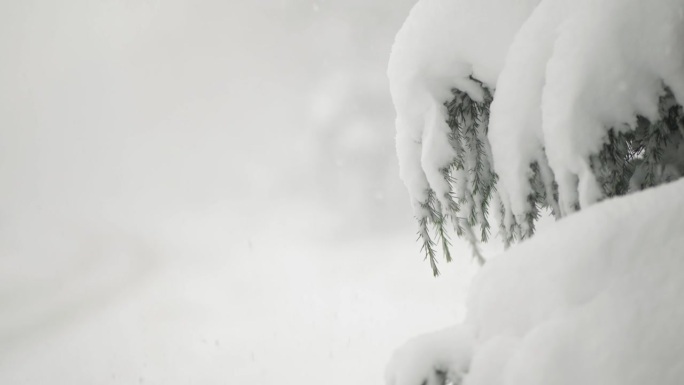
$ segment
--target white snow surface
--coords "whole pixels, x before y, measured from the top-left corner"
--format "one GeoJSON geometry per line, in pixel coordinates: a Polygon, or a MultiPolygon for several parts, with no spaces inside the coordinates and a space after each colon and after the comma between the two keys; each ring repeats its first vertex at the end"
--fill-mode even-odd
{"type": "Polygon", "coordinates": [[[529,166],[534,161],[548,165],[558,185],[561,212],[572,213],[576,203],[585,208],[601,198],[601,192],[589,166],[588,157],[601,149],[608,129],[627,130],[634,126],[637,115],[656,119],[658,98],[667,85],[681,105],[684,96],[684,0],[547,0],[540,1],[487,0],[424,0],[418,2],[397,36],[388,67],[392,95],[396,111],[397,146],[401,175],[411,195],[414,207],[425,199],[425,190],[431,187],[439,198],[450,188],[438,171],[455,158],[454,150],[447,144],[444,102],[451,99],[450,89],[456,88],[466,92],[475,100],[481,99],[481,89],[469,76],[495,90],[488,135],[503,204],[516,215],[523,215],[527,206],[529,166]]]}
{"type": "Polygon", "coordinates": [[[240,211],[252,209],[229,204],[183,210],[160,221],[126,212],[122,223],[115,218],[52,217],[39,210],[23,210],[4,217],[0,245],[0,384],[54,384],[63,385],[122,384],[170,385],[193,384],[330,384],[381,384],[385,361],[397,342],[427,330],[438,329],[462,320],[465,312],[465,290],[473,269],[465,244],[454,263],[442,267],[443,276],[435,280],[421,258],[413,258],[418,251],[413,239],[403,233],[341,241],[320,234],[328,230],[320,224],[332,221],[320,211],[305,205],[274,208],[274,221],[252,222],[240,211]]]}
{"type": "Polygon", "coordinates": [[[467,370],[469,359],[472,355],[473,335],[472,331],[465,327],[454,327],[418,336],[407,342],[402,348],[397,350],[393,356],[386,372],[386,383],[392,385],[403,385],[422,384],[424,380],[428,380],[426,385],[441,385],[443,381],[442,375],[454,379],[460,378],[460,374],[467,370]],[[430,368],[426,371],[414,369],[417,368],[430,368]]]}
{"type": "Polygon", "coordinates": [[[476,278],[469,294],[467,319],[463,325],[441,332],[444,337],[457,330],[462,335],[450,337],[451,352],[445,350],[438,338],[423,336],[422,341],[436,340],[434,362],[425,362],[426,352],[432,350],[423,343],[409,343],[398,351],[387,369],[388,385],[419,385],[443,365],[444,357],[461,357],[449,370],[464,374],[463,385],[540,384],[548,385],[593,384],[680,384],[684,374],[684,301],[684,281],[680,278],[684,267],[684,215],[679,202],[684,192],[684,180],[628,196],[611,200],[564,219],[547,229],[543,237],[536,237],[517,246],[488,262],[476,278]],[[472,332],[470,339],[462,334],[472,332]],[[462,355],[471,349],[473,355],[462,355]]]}

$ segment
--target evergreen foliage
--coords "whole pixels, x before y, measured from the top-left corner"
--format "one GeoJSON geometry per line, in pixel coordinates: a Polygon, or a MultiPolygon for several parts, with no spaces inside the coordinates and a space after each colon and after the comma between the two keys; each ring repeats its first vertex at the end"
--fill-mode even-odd
{"type": "MultiPolygon", "coordinates": [[[[453,226],[455,234],[471,244],[475,258],[482,264],[484,260],[478,248],[479,242],[487,242],[490,238],[492,218],[497,222],[498,234],[506,247],[517,241],[526,239],[534,235],[536,222],[544,209],[559,219],[563,215],[559,208],[557,187],[551,169],[545,160],[530,164],[529,186],[532,193],[528,196],[525,214],[514,216],[503,204],[496,188],[497,176],[494,171],[492,155],[487,135],[492,92],[483,86],[485,96],[482,102],[475,101],[466,93],[456,89],[452,90],[452,99],[443,103],[448,112],[447,122],[450,128],[449,143],[457,155],[449,166],[440,170],[452,189],[439,201],[432,190],[427,191],[427,200],[421,204],[423,214],[419,219],[419,237],[425,257],[429,262],[435,276],[439,274],[437,263],[437,244],[448,262],[452,260],[448,227],[453,226]]],[[[627,194],[677,179],[684,171],[684,113],[669,89],[665,86],[659,101],[659,120],[652,121],[637,115],[634,127],[614,127],[609,130],[601,150],[590,157],[590,164],[606,198],[627,194]]]]}

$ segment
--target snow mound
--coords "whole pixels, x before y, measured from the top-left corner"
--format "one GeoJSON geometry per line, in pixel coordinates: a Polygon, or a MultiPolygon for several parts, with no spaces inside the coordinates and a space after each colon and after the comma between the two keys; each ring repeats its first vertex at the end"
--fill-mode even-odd
{"type": "Polygon", "coordinates": [[[591,384],[680,384],[684,374],[684,284],[680,274],[684,269],[684,211],[677,205],[684,193],[684,182],[680,181],[606,202],[559,221],[544,234],[519,245],[487,263],[474,282],[469,296],[467,320],[459,329],[472,331],[474,340],[452,337],[440,339],[438,334],[409,343],[396,354],[404,360],[393,359],[387,369],[387,385],[419,385],[437,370],[464,374],[463,385],[538,384],[550,385],[591,384]],[[445,370],[443,357],[458,357],[454,365],[445,370]],[[471,357],[463,354],[472,351],[471,357]]]}
{"type": "Polygon", "coordinates": [[[395,352],[386,371],[386,385],[411,385],[415,384],[436,385],[442,385],[445,379],[455,382],[459,380],[467,370],[472,353],[473,335],[472,330],[466,327],[454,327],[419,336],[409,341],[395,352]]]}

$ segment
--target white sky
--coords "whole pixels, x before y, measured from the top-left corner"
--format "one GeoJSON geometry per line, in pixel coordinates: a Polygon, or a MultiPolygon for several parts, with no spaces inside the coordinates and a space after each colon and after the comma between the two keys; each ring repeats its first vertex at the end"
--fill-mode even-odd
{"type": "Polygon", "coordinates": [[[394,166],[392,112],[383,71],[392,39],[413,1],[163,1],[105,0],[29,1],[0,3],[0,246],[0,383],[27,384],[177,383],[256,384],[378,384],[391,349],[418,332],[449,325],[462,316],[464,289],[471,271],[466,250],[455,265],[442,266],[446,277],[434,280],[418,252],[406,197],[394,166]]]}

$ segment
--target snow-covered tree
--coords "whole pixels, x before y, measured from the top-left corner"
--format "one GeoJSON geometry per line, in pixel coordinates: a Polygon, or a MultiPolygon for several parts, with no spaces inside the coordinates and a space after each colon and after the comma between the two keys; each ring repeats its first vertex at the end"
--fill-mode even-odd
{"type": "Polygon", "coordinates": [[[437,242],[449,260],[448,224],[475,246],[495,229],[506,244],[531,237],[542,209],[561,219],[542,236],[526,241],[487,263],[475,279],[468,296],[468,313],[462,325],[415,338],[397,350],[386,370],[387,385],[440,385],[451,382],[467,385],[680,384],[684,375],[683,284],[684,181],[631,194],[679,178],[684,171],[684,0],[419,0],[397,36],[388,69],[396,112],[397,146],[401,175],[410,193],[424,248],[436,274],[437,242]]]}
{"type": "Polygon", "coordinates": [[[396,110],[397,148],[402,178],[409,190],[423,248],[435,274],[438,249],[450,260],[449,227],[472,244],[478,259],[477,242],[488,240],[493,228],[506,245],[532,236],[540,213],[545,209],[558,219],[605,199],[655,186],[678,178],[684,171],[684,116],[681,105],[684,98],[684,0],[421,0],[416,4],[396,38],[388,68],[392,96],[396,110]]]}

